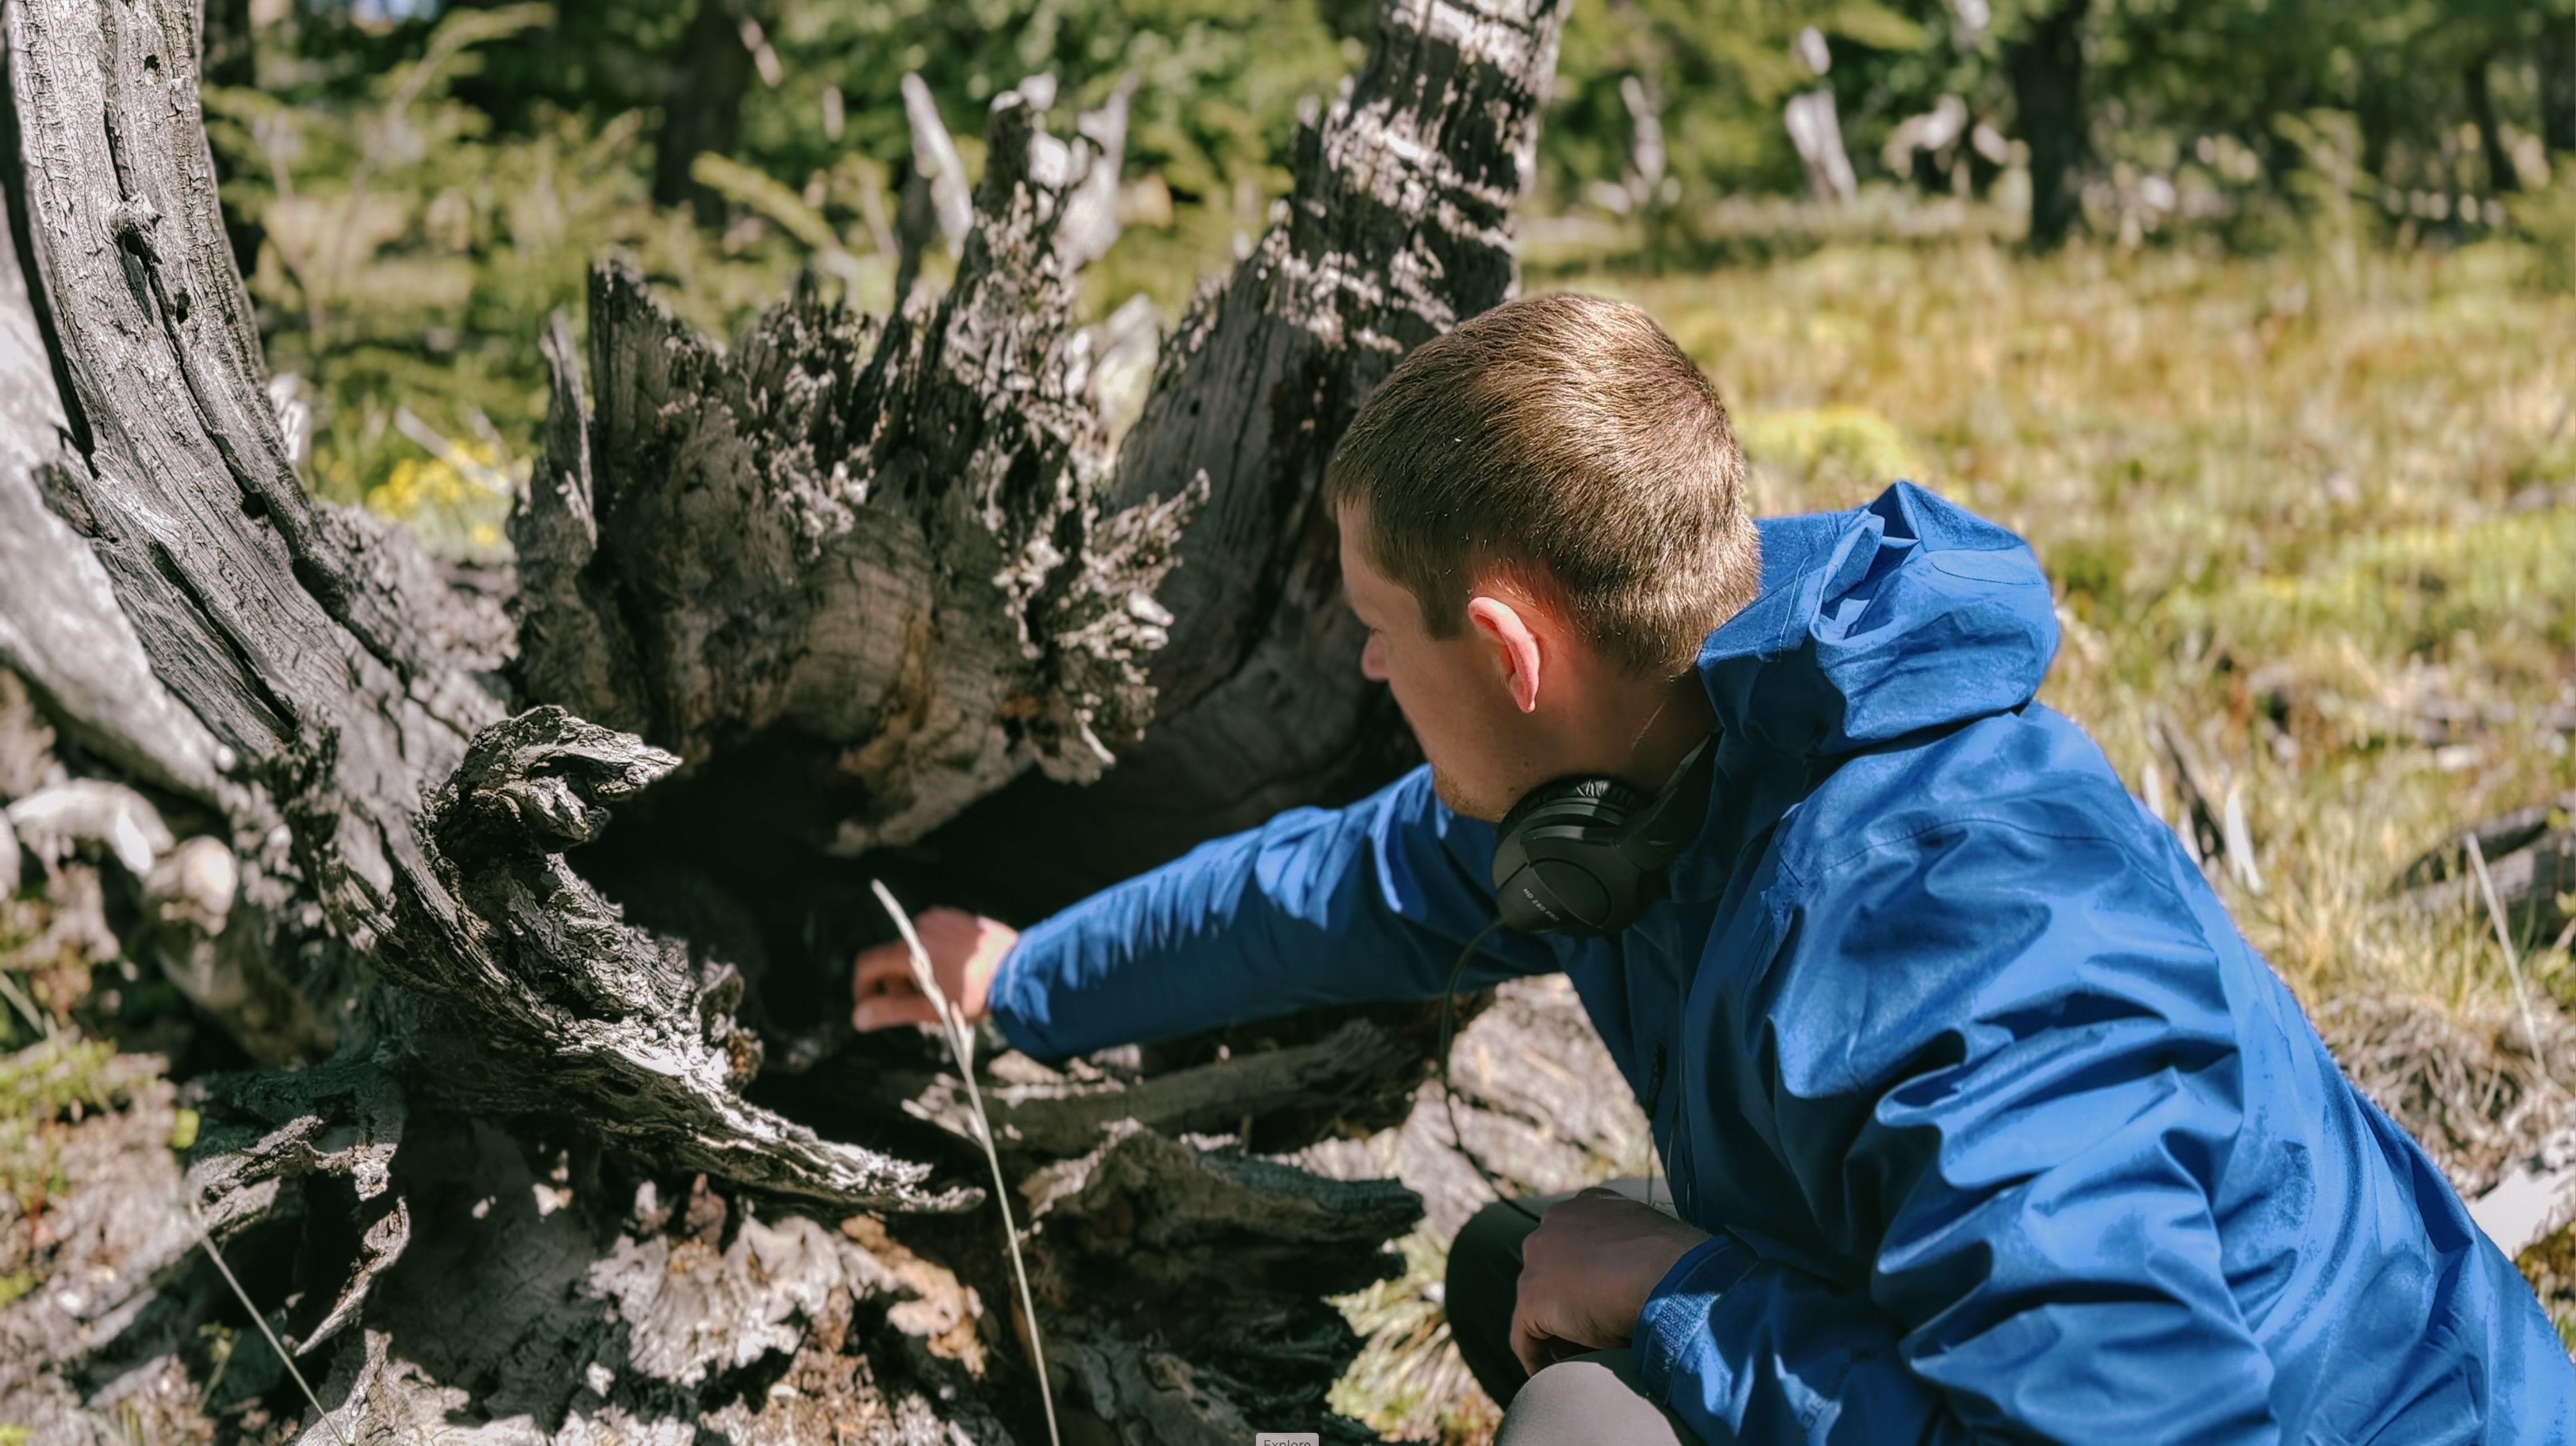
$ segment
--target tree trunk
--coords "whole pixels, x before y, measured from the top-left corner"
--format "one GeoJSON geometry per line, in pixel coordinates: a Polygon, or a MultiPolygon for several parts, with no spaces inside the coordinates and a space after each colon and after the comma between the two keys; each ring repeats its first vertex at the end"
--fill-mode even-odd
{"type": "Polygon", "coordinates": [[[662,206],[690,205],[700,225],[714,227],[723,223],[723,198],[694,179],[690,169],[700,153],[731,154],[737,137],[742,99],[753,70],[753,55],[743,39],[743,19],[751,13],[748,0],[700,0],[681,41],[655,141],[654,201],[662,206]]]}
{"type": "MultiPolygon", "coordinates": [[[[1527,179],[1562,6],[1387,5],[1364,71],[1301,142],[1295,193],[1253,257],[1200,296],[1123,451],[1110,455],[1068,312],[1084,242],[1057,236],[1095,156],[1046,134],[1024,96],[997,99],[958,278],[938,301],[882,321],[795,299],[726,352],[687,332],[624,270],[593,275],[588,380],[559,320],[546,456],[512,532],[521,558],[508,621],[387,527],[307,497],[278,434],[197,108],[198,16],[188,0],[8,0],[0,159],[11,224],[0,303],[0,706],[24,683],[41,728],[0,707],[0,853],[50,933],[148,956],[257,1067],[183,1082],[200,1123],[183,1178],[169,1155],[174,1098],[130,1065],[98,1076],[115,1108],[59,1120],[70,1188],[42,1231],[0,1210],[0,1258],[114,1285],[33,1292],[0,1308],[0,1415],[55,1441],[109,1440],[103,1383],[144,1381],[170,1435],[244,1408],[301,1415],[301,1399],[196,1246],[196,1213],[351,1439],[721,1432],[739,1439],[1029,1439],[1042,1429],[1015,1295],[953,1069],[914,1036],[853,1038],[841,1018],[848,946],[883,929],[848,904],[877,871],[922,895],[1054,898],[1272,809],[1364,787],[1403,755],[1392,712],[1358,676],[1315,489],[1332,440],[1401,352],[1510,292],[1509,212],[1527,179]],[[132,896],[144,923],[120,932],[95,901],[132,896]]],[[[1400,1123],[1428,1066],[1426,1010],[1406,1005],[1264,1024],[1048,1070],[986,1044],[1005,1169],[1030,1206],[1039,1321],[1058,1403],[1111,1440],[1178,1443],[1284,1427],[1366,1440],[1322,1398],[1359,1343],[1321,1297],[1381,1277],[1421,1202],[1393,1181],[1340,1180],[1255,1156],[1400,1123]]]]}
{"type": "Polygon", "coordinates": [[[2045,252],[2061,246],[2081,219],[2080,174],[2092,156],[2084,96],[2085,55],[2082,42],[2091,0],[2060,0],[2031,20],[2027,32],[2006,48],[2005,67],[2015,96],[2017,130],[2029,149],[2031,203],[2027,245],[2045,252]]]}
{"type": "Polygon", "coordinates": [[[2576,154],[2576,25],[2561,20],[2542,24],[2537,47],[2539,79],[2540,133],[2547,151],[2553,158],[2576,154]]]}
{"type": "Polygon", "coordinates": [[[2463,92],[2471,118],[2477,130],[2490,195],[2503,195],[2520,191],[2520,179],[2504,140],[2490,87],[2490,72],[2495,56],[2482,54],[2469,62],[2463,70],[2463,92]]]}

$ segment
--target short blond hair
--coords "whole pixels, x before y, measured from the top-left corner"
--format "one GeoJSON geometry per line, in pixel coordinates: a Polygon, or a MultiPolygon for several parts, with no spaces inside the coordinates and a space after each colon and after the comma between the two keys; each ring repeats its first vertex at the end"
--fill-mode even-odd
{"type": "Polygon", "coordinates": [[[1598,298],[1562,295],[1517,300],[1484,313],[1410,352],[1363,406],[1329,462],[1323,485],[1328,506],[1360,505],[1366,513],[1364,539],[1372,565],[1413,593],[1433,636],[1452,637],[1463,625],[1468,590],[1480,571],[1497,570],[1562,602],[1587,640],[1638,673],[1677,677],[1692,666],[1704,635],[1752,601],[1760,581],[1759,538],[1744,505],[1745,464],[1721,399],[1695,364],[1642,308],[1598,298]]]}

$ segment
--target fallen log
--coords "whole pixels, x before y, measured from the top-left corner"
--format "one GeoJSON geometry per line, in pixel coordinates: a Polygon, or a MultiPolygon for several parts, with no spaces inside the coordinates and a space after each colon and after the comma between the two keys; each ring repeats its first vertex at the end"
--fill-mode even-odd
{"type": "Polygon", "coordinates": [[[2501,909],[2518,948],[2565,947],[2576,930],[2576,827],[2569,822],[2576,813],[2576,792],[2488,820],[2414,859],[2396,880],[2395,891],[2423,908],[2464,908],[2485,911],[2485,900],[2469,858],[2466,838],[2473,837],[2484,860],[2501,909]]]}

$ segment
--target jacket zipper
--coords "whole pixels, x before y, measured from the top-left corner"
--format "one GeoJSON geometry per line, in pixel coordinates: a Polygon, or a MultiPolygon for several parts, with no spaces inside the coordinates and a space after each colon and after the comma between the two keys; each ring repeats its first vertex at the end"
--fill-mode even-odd
{"type": "Polygon", "coordinates": [[[1650,1157],[1648,1163],[1647,1196],[1649,1205],[1653,1204],[1653,1178],[1661,1151],[1655,1139],[1656,1111],[1666,1067],[1666,1050],[1662,1042],[1654,1044],[1645,1112],[1648,1120],[1650,1157]]]}

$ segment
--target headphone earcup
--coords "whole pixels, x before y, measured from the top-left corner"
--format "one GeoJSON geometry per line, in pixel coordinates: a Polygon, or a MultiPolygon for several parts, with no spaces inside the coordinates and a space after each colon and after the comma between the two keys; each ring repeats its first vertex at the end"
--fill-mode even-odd
{"type": "Polygon", "coordinates": [[[1504,925],[1527,932],[1549,932],[1588,937],[1617,933],[1636,917],[1645,902],[1645,877],[1619,846],[1625,824],[1651,801],[1640,791],[1610,778],[1585,778],[1544,784],[1523,798],[1498,825],[1493,874],[1499,914],[1504,925]]]}

